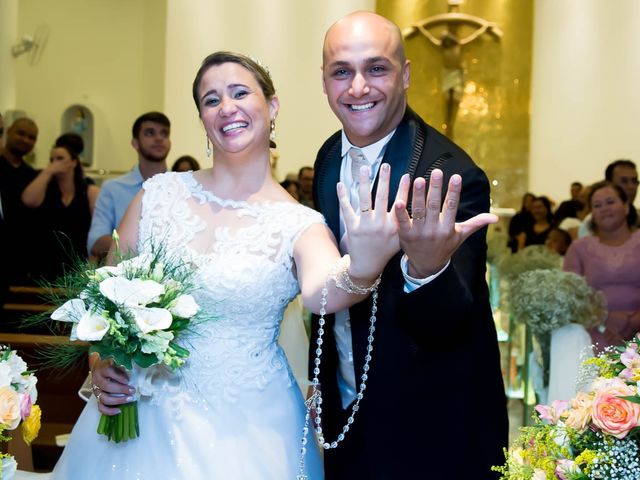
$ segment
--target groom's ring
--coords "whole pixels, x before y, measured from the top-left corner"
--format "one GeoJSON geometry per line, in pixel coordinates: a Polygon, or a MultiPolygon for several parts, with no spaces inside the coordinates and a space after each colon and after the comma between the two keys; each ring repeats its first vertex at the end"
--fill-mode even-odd
{"type": "Polygon", "coordinates": [[[425,219],[425,215],[424,214],[422,215],[415,215],[412,217],[414,221],[415,220],[421,220],[425,219]]]}
{"type": "Polygon", "coordinates": [[[365,213],[370,211],[370,208],[365,208],[367,209],[361,209],[361,213],[365,213]]]}

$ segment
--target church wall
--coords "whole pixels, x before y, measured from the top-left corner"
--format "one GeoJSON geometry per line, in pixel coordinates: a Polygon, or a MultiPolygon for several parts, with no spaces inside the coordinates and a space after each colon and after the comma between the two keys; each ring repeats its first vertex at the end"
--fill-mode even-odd
{"type": "Polygon", "coordinates": [[[205,56],[217,50],[233,50],[252,55],[268,67],[272,76],[280,102],[280,110],[276,123],[278,162],[276,174],[281,181],[288,172],[297,172],[302,165],[313,165],[318,148],[328,136],[341,127],[329,107],[322,89],[321,77],[322,45],[325,31],[337,19],[354,10],[374,10],[374,0],[327,0],[320,2],[292,0],[236,0],[232,2],[212,2],[208,0],[168,0],[168,12],[165,105],[174,123],[172,156],[190,154],[208,166],[212,161],[205,158],[205,135],[191,95],[191,85],[200,63],[205,56]]]}
{"type": "MultiPolygon", "coordinates": [[[[486,172],[492,185],[492,206],[497,207],[511,207],[517,205],[522,192],[527,188],[529,149],[529,117],[533,0],[521,0],[514,2],[475,0],[464,0],[457,11],[495,23],[504,34],[499,39],[490,33],[485,33],[461,48],[459,58],[461,74],[460,87],[462,92],[453,130],[453,140],[464,148],[486,172]]],[[[447,54],[444,48],[435,46],[422,33],[415,33],[405,39],[407,55],[411,62],[411,85],[409,91],[409,103],[431,125],[443,132],[446,121],[447,103],[446,75],[453,73],[445,69],[447,54]]],[[[393,20],[403,29],[428,18],[448,11],[448,0],[408,0],[401,2],[390,0],[378,0],[377,12],[393,20]]],[[[462,39],[474,31],[466,26],[458,31],[457,36],[462,39]]],[[[444,33],[444,26],[437,26],[430,31],[438,37],[444,33]]]]}
{"type": "Polygon", "coordinates": [[[596,0],[538,0],[536,4],[532,87],[530,186],[533,191],[546,194],[561,201],[569,196],[569,184],[573,181],[580,181],[586,184],[603,179],[606,165],[617,158],[629,158],[640,166],[640,142],[637,137],[640,119],[640,2],[633,0],[618,0],[611,2],[596,0]]]}
{"type": "Polygon", "coordinates": [[[31,34],[42,24],[49,28],[48,39],[38,62],[31,64],[29,53],[15,59],[16,89],[14,108],[23,110],[36,121],[40,128],[40,136],[35,150],[36,164],[41,167],[47,163],[50,148],[61,128],[61,116],[69,105],[81,103],[93,110],[95,123],[94,156],[94,167],[128,171],[138,158],[130,145],[132,123],[139,114],[151,110],[164,110],[165,2],[154,0],[55,0],[20,0],[18,12],[18,35],[31,34]]]}

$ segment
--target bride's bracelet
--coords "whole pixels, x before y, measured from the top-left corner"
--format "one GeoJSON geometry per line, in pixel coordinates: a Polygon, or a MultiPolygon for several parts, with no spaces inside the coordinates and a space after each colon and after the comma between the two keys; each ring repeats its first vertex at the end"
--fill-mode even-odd
{"type": "Polygon", "coordinates": [[[381,280],[382,273],[378,275],[377,279],[370,286],[366,287],[359,286],[354,283],[348,272],[348,268],[350,264],[350,259],[349,255],[344,255],[336,264],[331,274],[331,277],[335,283],[336,287],[350,294],[365,295],[374,291],[378,287],[381,280]]]}

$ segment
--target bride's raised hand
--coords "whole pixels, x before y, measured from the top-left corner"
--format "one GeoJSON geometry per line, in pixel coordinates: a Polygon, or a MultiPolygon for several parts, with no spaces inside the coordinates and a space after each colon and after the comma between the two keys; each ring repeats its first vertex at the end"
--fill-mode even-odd
{"type": "Polygon", "coordinates": [[[344,184],[339,183],[337,189],[342,215],[345,223],[348,249],[351,260],[349,269],[349,273],[354,279],[367,280],[375,279],[393,255],[399,251],[398,226],[397,218],[393,212],[388,210],[389,187],[390,181],[390,164],[381,164],[375,200],[375,209],[372,204],[369,166],[360,167],[359,198],[360,212],[354,212],[349,199],[349,192],[344,184]]]}

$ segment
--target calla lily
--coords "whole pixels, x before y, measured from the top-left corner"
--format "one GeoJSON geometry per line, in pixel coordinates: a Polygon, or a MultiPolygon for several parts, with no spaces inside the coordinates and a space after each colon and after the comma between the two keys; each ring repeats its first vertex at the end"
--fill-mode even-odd
{"type": "Polygon", "coordinates": [[[200,308],[191,295],[185,294],[186,295],[181,295],[174,300],[173,305],[170,309],[170,312],[174,315],[178,317],[185,318],[190,318],[197,314],[200,308]]]}
{"type": "Polygon", "coordinates": [[[86,312],[86,308],[84,302],[80,299],[73,299],[66,302],[52,313],[51,319],[58,321],[70,322],[77,323],[86,312]]]}
{"type": "Polygon", "coordinates": [[[87,311],[82,317],[78,323],[75,333],[76,338],[83,341],[100,341],[109,330],[109,323],[107,319],[101,315],[87,311]]]}
{"type": "Polygon", "coordinates": [[[168,310],[160,308],[153,308],[135,307],[130,309],[130,311],[133,316],[137,326],[142,333],[148,333],[157,330],[163,330],[170,327],[173,319],[171,314],[168,310]]]}
{"type": "Polygon", "coordinates": [[[99,289],[102,294],[117,305],[124,305],[130,307],[144,306],[154,301],[157,301],[164,292],[164,287],[160,284],[152,280],[128,279],[120,277],[111,277],[100,282],[99,289]]]}

